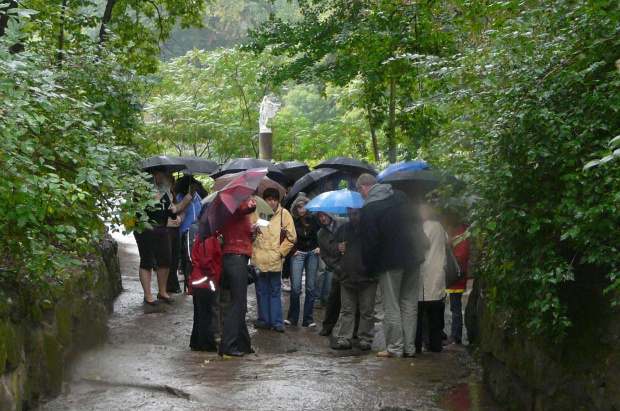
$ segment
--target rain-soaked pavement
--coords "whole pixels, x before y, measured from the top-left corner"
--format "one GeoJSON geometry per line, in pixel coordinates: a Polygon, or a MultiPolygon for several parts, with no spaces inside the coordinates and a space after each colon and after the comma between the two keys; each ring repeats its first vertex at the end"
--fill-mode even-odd
{"type": "MultiPolygon", "coordinates": [[[[288,326],[285,334],[254,329],[251,322],[256,316],[256,301],[253,287],[249,288],[248,326],[257,353],[240,358],[220,358],[215,353],[193,352],[188,348],[193,312],[191,296],[175,295],[176,304],[145,308],[138,276],[138,255],[133,237],[114,234],[119,246],[124,291],[115,302],[114,311],[109,320],[109,333],[100,346],[82,354],[74,362],[61,396],[40,406],[42,410],[237,410],[241,409],[262,410],[481,410],[499,411],[503,409],[494,403],[481,383],[481,370],[464,345],[450,345],[440,353],[423,352],[415,358],[396,359],[375,357],[375,353],[385,348],[381,323],[377,323],[376,337],[371,353],[358,350],[336,351],[329,348],[329,339],[318,334],[325,309],[315,309],[316,328],[288,326]]],[[[288,306],[288,294],[283,292],[283,304],[288,306]]],[[[449,328],[450,316],[446,309],[446,328],[449,328]]]]}

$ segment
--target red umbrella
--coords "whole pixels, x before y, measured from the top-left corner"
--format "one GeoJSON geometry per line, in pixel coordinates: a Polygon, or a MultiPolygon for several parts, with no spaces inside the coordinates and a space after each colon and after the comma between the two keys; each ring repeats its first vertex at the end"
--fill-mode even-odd
{"type": "Polygon", "coordinates": [[[256,190],[263,178],[268,172],[267,168],[259,168],[246,170],[237,178],[218,191],[212,202],[205,205],[207,207],[202,214],[200,219],[199,230],[201,241],[213,235],[222,224],[236,211],[238,207],[252,195],[256,190]]]}
{"type": "MultiPolygon", "coordinates": [[[[265,175],[257,188],[258,195],[262,197],[264,190],[268,188],[274,188],[278,191],[280,196],[280,200],[284,198],[286,191],[282,186],[273,180],[266,176],[265,175]]],[[[219,190],[221,189],[232,181],[238,178],[244,172],[238,172],[240,173],[226,174],[217,178],[214,183],[213,188],[215,190],[219,190]]]]}

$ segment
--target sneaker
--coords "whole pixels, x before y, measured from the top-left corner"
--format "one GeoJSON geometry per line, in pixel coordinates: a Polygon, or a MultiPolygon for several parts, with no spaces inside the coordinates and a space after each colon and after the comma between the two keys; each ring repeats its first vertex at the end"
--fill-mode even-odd
{"type": "Polygon", "coordinates": [[[347,345],[339,343],[337,343],[331,346],[331,348],[335,350],[348,350],[352,348],[351,345],[347,345]]]}
{"type": "Polygon", "coordinates": [[[312,322],[310,323],[305,323],[301,325],[304,327],[316,327],[316,323],[312,322]]]}
{"type": "Polygon", "coordinates": [[[286,319],[282,321],[284,322],[283,323],[286,325],[292,325],[292,322],[290,320],[286,319]]]}
{"type": "Polygon", "coordinates": [[[279,327],[274,327],[273,330],[277,332],[284,333],[285,333],[285,330],[283,326],[277,326],[279,327]]]}
{"type": "Polygon", "coordinates": [[[282,279],[282,283],[281,285],[282,291],[289,292],[291,291],[291,285],[289,280],[288,279],[284,279],[283,281],[282,279]]]}
{"type": "Polygon", "coordinates": [[[442,341],[443,346],[447,346],[453,344],[453,341],[449,339],[447,339],[442,341]]]}
{"type": "Polygon", "coordinates": [[[331,330],[324,328],[319,332],[320,337],[321,336],[330,336],[332,334],[332,330],[331,330]]]}
{"type": "Polygon", "coordinates": [[[371,344],[367,343],[360,343],[360,350],[363,351],[368,351],[372,349],[371,344]]]}

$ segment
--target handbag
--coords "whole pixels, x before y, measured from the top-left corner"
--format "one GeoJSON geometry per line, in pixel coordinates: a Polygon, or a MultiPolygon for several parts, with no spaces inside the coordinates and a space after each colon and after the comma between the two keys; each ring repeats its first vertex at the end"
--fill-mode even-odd
{"type": "Polygon", "coordinates": [[[465,272],[461,271],[460,267],[450,245],[446,243],[445,248],[445,262],[444,266],[445,270],[445,287],[449,289],[461,281],[465,274],[465,272]]]}
{"type": "MultiPolygon", "coordinates": [[[[283,227],[283,213],[281,210],[281,226],[280,239],[280,243],[281,245],[284,241],[288,241],[291,242],[288,238],[288,234],[286,230],[283,227]]],[[[290,251],[289,251],[285,257],[286,258],[292,257],[295,253],[297,250],[297,245],[296,240],[293,244],[293,246],[290,251]]]]}
{"type": "Polygon", "coordinates": [[[248,286],[257,282],[260,275],[260,270],[255,266],[251,264],[248,264],[247,268],[248,274],[248,278],[247,276],[248,282],[248,286]]]}

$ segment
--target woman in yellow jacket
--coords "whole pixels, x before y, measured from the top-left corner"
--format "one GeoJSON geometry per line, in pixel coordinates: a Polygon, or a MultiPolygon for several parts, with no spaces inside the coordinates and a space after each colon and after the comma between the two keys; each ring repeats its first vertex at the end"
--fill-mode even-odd
{"type": "Polygon", "coordinates": [[[258,320],[255,326],[260,329],[269,329],[284,333],[281,297],[281,275],[283,259],[293,247],[296,240],[296,234],[293,219],[289,212],[280,205],[279,190],[272,188],[266,188],[263,193],[263,198],[275,212],[272,216],[260,215],[256,212],[249,216],[253,225],[260,219],[269,221],[268,226],[261,226],[253,243],[253,249],[251,263],[260,270],[260,275],[255,285],[256,289],[258,313],[258,320]],[[286,239],[281,242],[281,232],[285,233],[286,239]]]}

